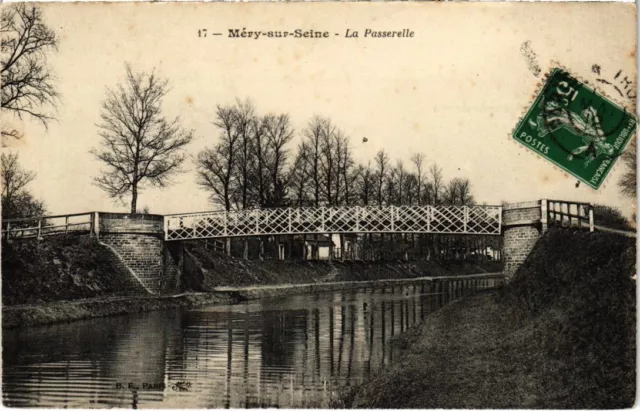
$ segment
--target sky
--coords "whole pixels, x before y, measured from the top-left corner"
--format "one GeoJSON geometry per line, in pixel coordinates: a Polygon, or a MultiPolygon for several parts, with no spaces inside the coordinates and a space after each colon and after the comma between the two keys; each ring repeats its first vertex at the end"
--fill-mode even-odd
{"type": "MultiPolygon", "coordinates": [[[[636,79],[636,38],[635,7],[631,4],[541,4],[423,3],[279,4],[257,3],[175,4],[81,4],[43,3],[46,21],[60,36],[59,50],[48,57],[61,98],[56,113],[57,120],[45,128],[28,120],[21,123],[25,136],[7,149],[18,152],[23,166],[38,173],[29,187],[35,196],[45,201],[51,214],[91,211],[128,211],[128,205],[112,200],[91,182],[102,165],[88,152],[99,144],[97,124],[106,89],[123,81],[126,61],[137,71],[154,69],[171,83],[163,107],[166,117],[179,116],[184,127],[195,131],[195,138],[186,151],[190,157],[182,174],[173,178],[173,186],[163,189],[143,189],[137,203],[159,214],[213,210],[208,193],[197,186],[192,158],[204,148],[215,144],[219,135],[213,123],[216,105],[232,103],[236,98],[251,98],[259,113],[289,113],[297,134],[290,146],[293,150],[307,121],[315,114],[329,117],[349,136],[357,161],[367,163],[381,148],[408,167],[412,153],[423,152],[428,163],[438,163],[446,180],[456,177],[469,177],[476,201],[494,204],[549,198],[591,202],[619,207],[627,217],[635,211],[635,201],[620,196],[616,183],[625,168],[620,161],[597,192],[583,184],[521,146],[511,138],[511,132],[532,101],[543,80],[531,67],[537,64],[544,74],[556,61],[593,85],[598,77],[612,80],[619,69],[636,79]],[[228,29],[253,30],[326,30],[332,35],[327,39],[261,39],[228,38],[228,29]],[[366,30],[413,30],[413,38],[363,38],[366,30]],[[196,31],[204,28],[224,35],[199,39],[196,31]],[[360,38],[344,38],[345,29],[359,32],[360,38]],[[592,70],[594,63],[600,67],[600,75],[592,70]]],[[[617,101],[635,111],[634,101],[617,96],[617,101]]],[[[613,97],[614,90],[603,84],[601,91],[613,97]]]]}

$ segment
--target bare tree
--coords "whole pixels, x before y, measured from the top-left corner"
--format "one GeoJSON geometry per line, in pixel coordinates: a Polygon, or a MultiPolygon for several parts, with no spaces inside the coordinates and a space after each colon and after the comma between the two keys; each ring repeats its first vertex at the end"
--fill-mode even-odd
{"type": "Polygon", "coordinates": [[[429,169],[430,177],[430,188],[432,200],[434,205],[439,205],[440,201],[440,195],[443,189],[444,182],[441,168],[437,164],[433,164],[429,169]]]}
{"type": "Polygon", "coordinates": [[[618,185],[623,195],[633,199],[636,199],[637,175],[637,139],[634,137],[621,157],[623,162],[627,167],[626,172],[621,177],[618,183],[618,185]]]}
{"type": "Polygon", "coordinates": [[[357,172],[353,170],[355,162],[353,158],[349,141],[345,136],[343,139],[341,154],[341,175],[344,186],[344,202],[346,205],[350,205],[352,200],[354,188],[353,187],[357,177],[357,172]]]}
{"type": "Polygon", "coordinates": [[[278,115],[269,115],[265,116],[263,122],[268,141],[269,153],[268,161],[266,163],[270,176],[269,206],[279,206],[284,202],[286,194],[285,173],[285,169],[287,162],[288,151],[286,146],[292,139],[294,135],[294,131],[288,114],[282,114],[278,115]]]}
{"type": "Polygon", "coordinates": [[[404,182],[403,188],[404,196],[404,200],[405,198],[404,204],[408,205],[412,205],[415,203],[419,203],[419,196],[418,194],[419,190],[417,189],[418,185],[418,178],[416,174],[412,173],[407,173],[404,182]]]}
{"type": "Polygon", "coordinates": [[[234,179],[235,185],[233,194],[238,209],[247,209],[250,205],[250,174],[253,167],[254,157],[252,156],[253,148],[253,140],[256,122],[255,107],[251,101],[248,99],[244,101],[236,100],[235,113],[235,127],[238,138],[238,148],[236,151],[236,157],[233,162],[235,168],[236,178],[234,179]]]}
{"type": "Polygon", "coordinates": [[[385,181],[387,177],[389,166],[389,157],[387,153],[382,148],[376,155],[375,160],[376,166],[376,170],[375,174],[377,195],[378,205],[382,206],[383,202],[383,190],[385,181]]]}
{"type": "Polygon", "coordinates": [[[232,192],[232,184],[234,176],[234,163],[239,139],[236,127],[236,112],[233,106],[223,106],[217,105],[216,118],[213,123],[220,129],[220,140],[214,147],[205,149],[199,153],[196,161],[198,178],[197,183],[206,190],[210,192],[212,202],[222,205],[226,211],[231,210],[232,192]]]}
{"type": "Polygon", "coordinates": [[[287,181],[288,185],[293,189],[293,201],[299,207],[304,206],[307,202],[309,197],[308,194],[308,190],[309,176],[310,174],[307,169],[309,163],[306,157],[308,156],[306,145],[300,144],[294,161],[289,171],[289,175],[287,181]]]}
{"type": "Polygon", "coordinates": [[[316,207],[320,205],[321,200],[322,180],[321,169],[322,141],[323,131],[325,119],[315,115],[309,122],[307,126],[303,131],[304,141],[304,146],[306,167],[304,168],[308,175],[309,180],[312,185],[312,198],[316,207]]]}
{"type": "Polygon", "coordinates": [[[360,202],[365,206],[370,204],[371,200],[374,195],[374,183],[375,176],[370,164],[369,162],[366,166],[359,165],[356,172],[357,178],[357,185],[359,193],[358,194],[360,202]]]}
{"type": "Polygon", "coordinates": [[[255,199],[254,202],[261,208],[266,206],[269,187],[270,175],[268,165],[271,157],[272,157],[265,125],[265,118],[256,118],[253,123],[253,134],[252,155],[254,156],[253,167],[251,171],[251,183],[252,195],[255,199]]]}
{"type": "Polygon", "coordinates": [[[445,202],[451,205],[473,205],[475,202],[474,198],[471,192],[471,184],[469,180],[465,178],[455,178],[450,181],[445,190],[445,202]]]}
{"type": "Polygon", "coordinates": [[[416,170],[416,187],[417,191],[416,196],[418,205],[421,205],[422,195],[423,177],[424,179],[423,172],[424,154],[420,153],[416,153],[411,157],[411,161],[414,165],[416,170]]]}
{"type": "Polygon", "coordinates": [[[337,128],[332,124],[330,119],[325,118],[322,123],[321,134],[321,154],[320,159],[323,187],[323,194],[327,205],[332,205],[336,204],[336,195],[334,183],[337,178],[338,158],[336,144],[336,140],[337,128]]]}
{"type": "Polygon", "coordinates": [[[25,188],[28,184],[34,180],[36,174],[33,172],[25,170],[20,166],[18,158],[18,153],[2,153],[1,158],[2,184],[2,197],[10,200],[19,192],[25,188]]]}
{"type": "Polygon", "coordinates": [[[343,189],[343,171],[344,167],[343,162],[343,155],[344,147],[347,143],[347,138],[343,135],[341,130],[337,129],[336,130],[333,136],[334,156],[335,160],[334,164],[333,193],[333,204],[338,205],[345,201],[345,193],[343,189]]]}
{"type": "Polygon", "coordinates": [[[33,198],[32,194],[26,190],[26,186],[33,181],[36,175],[35,173],[24,169],[19,165],[18,153],[2,153],[1,158],[2,207],[2,219],[15,218],[24,218],[40,216],[45,213],[45,208],[44,203],[33,198]]]}
{"type": "Polygon", "coordinates": [[[406,184],[406,180],[407,174],[404,168],[404,164],[402,160],[398,160],[395,169],[394,167],[395,186],[396,194],[395,202],[398,206],[404,204],[405,198],[405,194],[404,189],[406,184]]]}
{"type": "Polygon", "coordinates": [[[472,193],[471,184],[470,180],[467,178],[458,179],[458,188],[457,192],[459,201],[460,204],[470,206],[475,205],[476,201],[472,193]]]}
{"type": "Polygon", "coordinates": [[[127,63],[125,83],[117,85],[115,89],[107,89],[107,98],[102,102],[101,121],[98,126],[102,140],[100,149],[95,149],[91,152],[107,166],[95,180],[95,184],[114,198],[120,199],[131,193],[131,213],[136,213],[139,190],[147,183],[156,187],[163,187],[171,183],[171,176],[181,171],[181,166],[185,158],[182,149],[193,139],[193,132],[183,130],[177,117],[169,122],[162,114],[162,101],[168,90],[168,81],[157,76],[154,71],[150,73],[134,73],[127,63]]]}
{"type": "MultiPolygon", "coordinates": [[[[19,119],[26,117],[36,119],[46,127],[54,117],[46,108],[55,107],[58,97],[58,93],[53,85],[54,78],[47,65],[47,52],[57,50],[58,39],[54,31],[44,23],[42,9],[38,6],[22,3],[13,3],[2,8],[0,25],[2,58],[1,59],[1,103],[2,109],[10,111],[19,119]]],[[[21,134],[7,125],[2,123],[2,144],[6,145],[6,138],[20,138],[21,134]]]]}

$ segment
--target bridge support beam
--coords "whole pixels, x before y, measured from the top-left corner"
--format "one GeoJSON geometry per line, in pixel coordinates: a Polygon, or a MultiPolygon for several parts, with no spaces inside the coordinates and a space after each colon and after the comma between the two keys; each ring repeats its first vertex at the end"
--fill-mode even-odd
{"type": "Polygon", "coordinates": [[[503,248],[504,272],[509,280],[526,259],[540,237],[546,229],[546,213],[542,213],[541,204],[547,204],[543,201],[535,201],[507,204],[503,206],[502,223],[504,239],[503,248]]]}
{"type": "Polygon", "coordinates": [[[149,290],[155,294],[175,291],[179,288],[181,267],[183,259],[182,243],[169,244],[164,241],[164,232],[163,215],[137,215],[118,213],[99,213],[99,223],[100,241],[110,246],[145,286],[149,290]]]}

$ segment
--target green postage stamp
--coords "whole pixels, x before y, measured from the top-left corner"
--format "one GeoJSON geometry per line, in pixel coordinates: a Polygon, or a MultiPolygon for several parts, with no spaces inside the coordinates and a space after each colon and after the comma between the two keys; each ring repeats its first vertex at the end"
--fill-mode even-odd
{"type": "Polygon", "coordinates": [[[550,161],[593,188],[598,189],[634,134],[637,122],[633,114],[622,108],[573,77],[563,69],[555,68],[547,78],[546,82],[533,104],[514,130],[513,138],[542,157],[550,161]]]}

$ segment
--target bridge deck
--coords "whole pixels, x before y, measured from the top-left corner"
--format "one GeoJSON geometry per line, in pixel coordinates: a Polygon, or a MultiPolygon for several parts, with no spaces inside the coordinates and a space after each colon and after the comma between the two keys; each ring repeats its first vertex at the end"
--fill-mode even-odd
{"type": "Polygon", "coordinates": [[[352,206],[347,207],[283,208],[195,213],[165,216],[165,239],[169,241],[195,239],[237,237],[264,235],[310,234],[329,233],[416,233],[501,235],[502,206],[352,206]]]}

